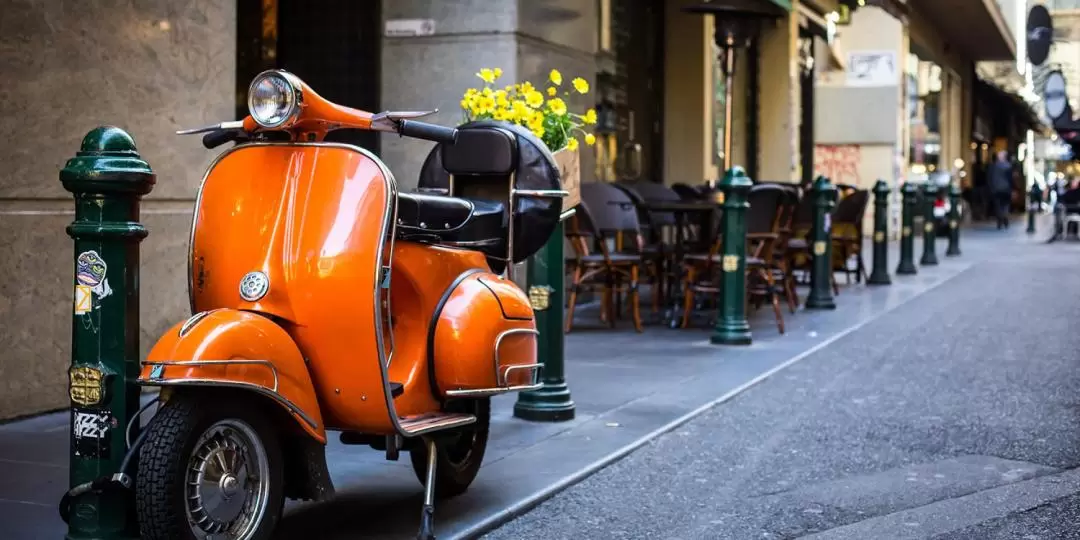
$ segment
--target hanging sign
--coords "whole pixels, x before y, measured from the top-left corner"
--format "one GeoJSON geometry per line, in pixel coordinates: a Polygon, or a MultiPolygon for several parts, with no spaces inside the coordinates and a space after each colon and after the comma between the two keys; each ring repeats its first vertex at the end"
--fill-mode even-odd
{"type": "Polygon", "coordinates": [[[1068,100],[1066,92],[1066,82],[1062,72],[1056,70],[1047,75],[1044,85],[1043,94],[1043,98],[1047,115],[1053,122],[1063,117],[1068,106],[1068,100]]]}
{"type": "Polygon", "coordinates": [[[1041,65],[1047,60],[1053,39],[1053,27],[1051,17],[1045,6],[1036,4],[1029,12],[1026,25],[1027,35],[1027,56],[1033,65],[1037,66],[1041,65]]]}

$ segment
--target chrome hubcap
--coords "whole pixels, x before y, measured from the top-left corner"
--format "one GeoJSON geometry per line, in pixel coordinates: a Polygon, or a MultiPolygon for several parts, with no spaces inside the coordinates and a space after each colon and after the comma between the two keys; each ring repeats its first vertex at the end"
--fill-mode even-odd
{"type": "Polygon", "coordinates": [[[254,533],[265,512],[269,494],[269,465],[265,447],[252,428],[246,423],[236,419],[226,419],[214,424],[201,435],[194,446],[186,471],[185,499],[187,516],[193,532],[197,538],[241,540],[248,538],[254,533]]]}

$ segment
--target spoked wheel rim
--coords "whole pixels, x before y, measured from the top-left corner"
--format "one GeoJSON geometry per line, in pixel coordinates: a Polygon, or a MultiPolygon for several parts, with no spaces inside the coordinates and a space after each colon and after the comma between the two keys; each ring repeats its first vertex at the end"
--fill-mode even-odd
{"type": "Polygon", "coordinates": [[[224,419],[210,426],[197,440],[192,450],[185,472],[185,507],[191,530],[196,538],[210,540],[246,540],[255,533],[266,512],[270,493],[270,467],[267,451],[262,441],[251,426],[239,419],[224,419]]]}

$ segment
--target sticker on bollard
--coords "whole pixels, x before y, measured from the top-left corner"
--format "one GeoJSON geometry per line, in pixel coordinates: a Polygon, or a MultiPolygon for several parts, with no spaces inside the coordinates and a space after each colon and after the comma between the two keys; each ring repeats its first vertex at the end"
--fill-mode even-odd
{"type": "Polygon", "coordinates": [[[738,257],[734,255],[726,255],[722,257],[722,272],[733,272],[737,271],[738,267],[738,257]]]}
{"type": "Polygon", "coordinates": [[[877,242],[884,242],[885,238],[885,233],[880,231],[874,233],[874,241],[877,242]]]}
{"type": "Polygon", "coordinates": [[[904,226],[902,229],[902,235],[905,237],[911,236],[912,232],[912,228],[908,226],[904,226]]]}
{"type": "Polygon", "coordinates": [[[108,459],[111,455],[110,433],[117,423],[106,411],[89,409],[73,408],[72,429],[74,455],[81,458],[108,459]]]}

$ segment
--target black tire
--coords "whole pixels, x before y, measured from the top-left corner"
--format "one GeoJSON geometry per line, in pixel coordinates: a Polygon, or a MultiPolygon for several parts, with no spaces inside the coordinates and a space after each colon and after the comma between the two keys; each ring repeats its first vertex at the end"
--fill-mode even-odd
{"type": "MultiPolygon", "coordinates": [[[[476,423],[451,433],[436,434],[437,446],[437,454],[435,484],[435,496],[439,499],[447,499],[464,493],[475,478],[482,464],[489,433],[490,421],[490,398],[460,400],[448,405],[447,412],[464,412],[475,415],[477,419],[476,423]]],[[[425,481],[427,468],[427,449],[419,439],[417,445],[410,450],[410,458],[415,474],[422,485],[425,481]]]]}
{"type": "Polygon", "coordinates": [[[150,431],[139,451],[139,462],[135,488],[135,503],[141,540],[187,540],[196,538],[186,505],[186,481],[188,464],[196,444],[203,435],[220,422],[240,422],[258,437],[265,452],[269,483],[262,517],[254,528],[238,538],[245,540],[269,540],[280,517],[284,499],[283,471],[284,463],[277,433],[253,396],[214,393],[211,400],[205,392],[176,392],[162,407],[148,427],[150,431]]]}

